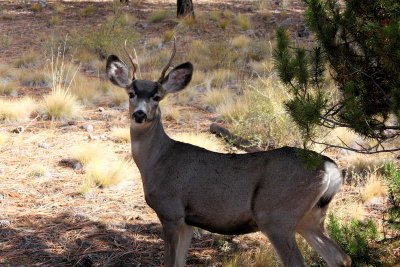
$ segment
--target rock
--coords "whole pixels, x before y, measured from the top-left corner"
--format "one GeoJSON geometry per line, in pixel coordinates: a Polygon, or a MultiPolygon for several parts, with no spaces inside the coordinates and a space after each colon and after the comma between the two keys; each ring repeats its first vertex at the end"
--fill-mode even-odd
{"type": "Polygon", "coordinates": [[[308,29],[305,25],[301,25],[297,31],[297,36],[301,38],[303,37],[307,37],[311,34],[310,33],[308,29]]]}
{"type": "Polygon", "coordinates": [[[99,138],[98,137],[93,135],[94,134],[90,134],[89,133],[88,138],[90,141],[98,140],[99,138]]]}
{"type": "Polygon", "coordinates": [[[82,166],[81,162],[78,161],[78,160],[70,158],[66,158],[68,159],[63,159],[59,162],[60,164],[61,165],[72,168],[75,170],[81,170],[83,166],[82,166]]]}
{"type": "Polygon", "coordinates": [[[78,123],[75,121],[68,121],[67,124],[70,125],[75,125],[78,123]]]}
{"type": "Polygon", "coordinates": [[[103,107],[99,107],[98,110],[100,112],[104,112],[105,110],[103,107]]]}
{"type": "Polygon", "coordinates": [[[3,228],[10,227],[11,223],[9,220],[0,220],[0,229],[3,228]]]}
{"type": "Polygon", "coordinates": [[[93,132],[94,129],[92,125],[90,124],[86,125],[82,125],[80,128],[85,130],[90,133],[93,132]]]}
{"type": "Polygon", "coordinates": [[[13,132],[11,133],[23,133],[24,131],[24,127],[23,126],[19,126],[17,127],[11,131],[13,132]]]}
{"type": "Polygon", "coordinates": [[[50,147],[51,146],[46,143],[40,143],[39,142],[38,147],[46,149],[49,149],[50,147]]]}

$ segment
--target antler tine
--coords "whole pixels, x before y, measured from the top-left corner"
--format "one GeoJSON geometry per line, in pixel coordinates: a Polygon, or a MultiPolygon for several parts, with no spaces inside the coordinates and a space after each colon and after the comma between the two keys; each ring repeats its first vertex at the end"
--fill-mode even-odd
{"type": "Polygon", "coordinates": [[[132,65],[132,75],[133,75],[132,79],[135,80],[136,78],[135,79],[135,74],[137,70],[137,66],[136,59],[128,52],[127,47],[127,40],[125,40],[124,49],[130,60],[132,65]]]}
{"type": "Polygon", "coordinates": [[[176,53],[176,39],[174,35],[174,41],[172,54],[168,63],[164,68],[162,71],[161,76],[158,81],[161,82],[164,78],[166,72],[169,68],[176,53]]]}

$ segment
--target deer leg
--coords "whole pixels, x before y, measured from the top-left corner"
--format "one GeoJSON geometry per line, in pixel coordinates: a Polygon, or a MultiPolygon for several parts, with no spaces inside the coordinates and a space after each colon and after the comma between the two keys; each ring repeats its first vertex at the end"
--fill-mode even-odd
{"type": "Polygon", "coordinates": [[[180,228],[179,231],[179,238],[177,247],[176,258],[176,265],[177,267],[181,267],[185,266],[186,258],[189,247],[191,242],[193,231],[193,227],[188,225],[185,223],[183,223],[180,228]]]}
{"type": "Polygon", "coordinates": [[[184,267],[185,263],[186,256],[190,243],[192,235],[192,227],[186,224],[182,219],[178,221],[168,222],[162,222],[164,236],[165,246],[164,263],[166,267],[184,267]]]}
{"type": "Polygon", "coordinates": [[[267,236],[274,248],[283,263],[285,267],[306,267],[306,265],[298,247],[295,238],[295,232],[290,230],[274,227],[274,228],[263,229],[262,232],[267,236]]]}
{"type": "Polygon", "coordinates": [[[326,208],[320,209],[322,208],[315,207],[303,218],[297,228],[297,232],[301,234],[306,240],[317,252],[327,263],[331,267],[351,267],[351,260],[349,256],[345,254],[341,248],[325,233],[324,224],[325,216],[326,212],[326,208]]]}

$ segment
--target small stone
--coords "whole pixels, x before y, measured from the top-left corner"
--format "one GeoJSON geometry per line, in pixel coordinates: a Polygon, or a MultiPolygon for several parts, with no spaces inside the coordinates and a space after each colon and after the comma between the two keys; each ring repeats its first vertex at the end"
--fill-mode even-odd
{"type": "Polygon", "coordinates": [[[92,141],[97,140],[98,140],[98,137],[93,135],[94,134],[89,134],[88,137],[88,139],[92,141]]]}
{"type": "Polygon", "coordinates": [[[66,158],[68,159],[62,159],[60,162],[60,164],[74,169],[75,170],[81,170],[82,168],[82,164],[78,160],[70,158],[66,158]]]}
{"type": "Polygon", "coordinates": [[[98,110],[100,112],[104,112],[105,110],[103,107],[99,107],[98,110]]]}
{"type": "Polygon", "coordinates": [[[80,128],[85,130],[90,133],[93,132],[94,129],[92,125],[90,124],[86,125],[82,125],[80,128]]]}
{"type": "Polygon", "coordinates": [[[23,126],[19,126],[12,130],[13,133],[23,133],[24,131],[24,127],[23,126]]]}
{"type": "Polygon", "coordinates": [[[51,146],[46,143],[40,143],[39,142],[38,147],[46,149],[49,149],[50,147],[51,146]]]}
{"type": "Polygon", "coordinates": [[[3,228],[9,227],[11,224],[12,223],[8,220],[0,220],[0,229],[3,228]]]}
{"type": "Polygon", "coordinates": [[[75,121],[68,121],[67,124],[70,125],[75,125],[78,123],[75,121]]]}

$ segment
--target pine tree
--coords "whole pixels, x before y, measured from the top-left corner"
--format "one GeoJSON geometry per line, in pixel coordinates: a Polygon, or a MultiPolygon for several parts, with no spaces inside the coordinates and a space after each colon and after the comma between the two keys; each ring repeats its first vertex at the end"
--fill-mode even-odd
{"type": "Polygon", "coordinates": [[[299,126],[306,140],[315,141],[316,126],[335,127],[347,127],[364,136],[377,141],[375,147],[358,149],[359,152],[370,153],[385,150],[400,150],[400,148],[385,149],[383,145],[386,141],[392,140],[400,135],[400,128],[398,122],[400,115],[400,2],[396,0],[347,0],[341,3],[335,0],[304,0],[306,7],[306,22],[315,36],[316,42],[316,47],[309,50],[303,48],[293,47],[285,30],[277,29],[277,46],[274,52],[274,57],[281,82],[285,83],[294,97],[285,104],[292,117],[299,126]],[[326,73],[329,69],[329,78],[334,81],[340,93],[340,99],[332,99],[326,85],[328,81],[326,73]]]}

